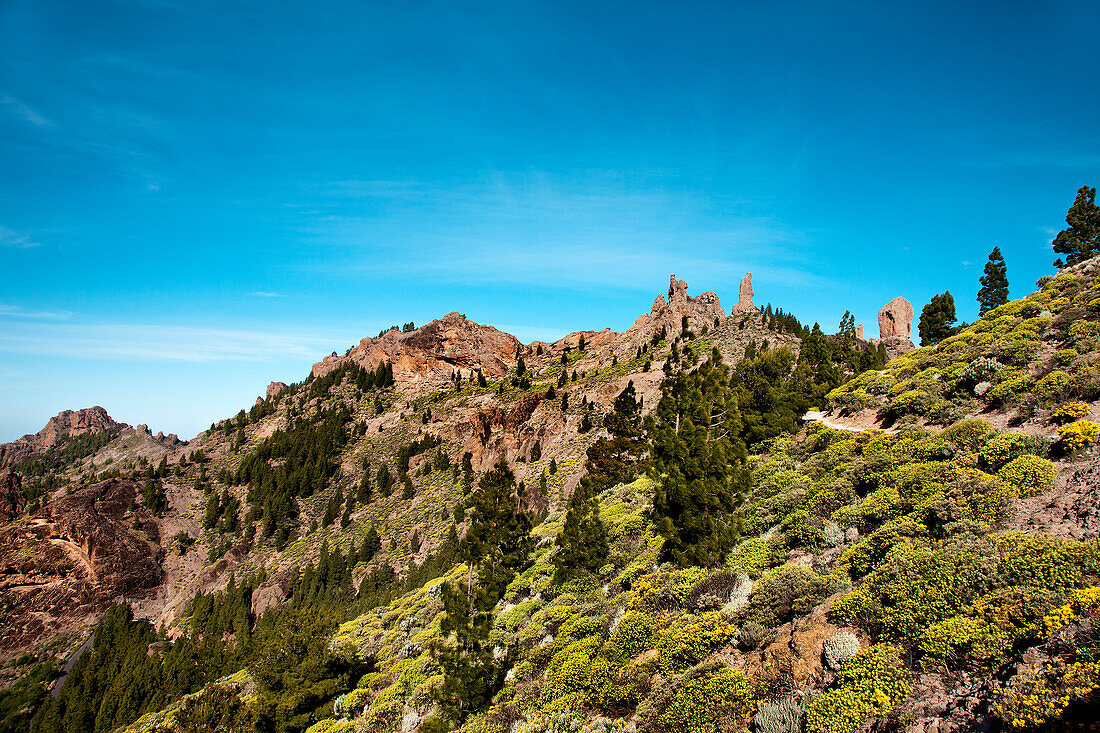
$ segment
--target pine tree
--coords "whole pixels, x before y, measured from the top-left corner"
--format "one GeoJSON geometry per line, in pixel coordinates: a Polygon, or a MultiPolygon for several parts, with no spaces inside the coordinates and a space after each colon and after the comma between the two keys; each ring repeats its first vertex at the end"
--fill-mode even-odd
{"type": "Polygon", "coordinates": [[[501,680],[501,671],[494,662],[489,637],[492,621],[492,610],[519,569],[525,564],[532,547],[529,518],[518,512],[514,475],[503,460],[483,476],[471,499],[473,510],[461,554],[470,569],[465,583],[449,583],[442,590],[444,614],[440,627],[444,642],[435,644],[433,655],[443,671],[444,680],[434,694],[440,717],[428,723],[426,730],[441,730],[460,725],[465,718],[486,705],[501,680]],[[473,583],[476,564],[477,583],[473,583]]]}
{"type": "Polygon", "coordinates": [[[607,532],[601,517],[598,498],[593,494],[592,483],[586,475],[574,490],[570,497],[563,527],[556,540],[558,551],[553,557],[555,582],[560,583],[579,573],[584,572],[595,574],[606,561],[609,551],[607,532]]]}
{"type": "Polygon", "coordinates": [[[655,526],[665,539],[664,556],[682,566],[693,565],[712,566],[722,561],[741,532],[736,512],[742,492],[749,486],[745,445],[740,441],[741,419],[729,382],[728,370],[716,352],[692,373],[677,372],[665,378],[661,386],[662,395],[656,410],[645,420],[650,438],[651,475],[659,484],[654,497],[653,514],[655,526]]]}
{"type": "Polygon", "coordinates": [[[1075,264],[1100,254],[1100,208],[1095,203],[1096,189],[1083,185],[1078,191],[1074,203],[1067,212],[1066,221],[1068,227],[1060,232],[1053,241],[1053,248],[1056,253],[1066,255],[1065,262],[1060,258],[1053,263],[1058,269],[1075,264]]]}
{"type": "Polygon", "coordinates": [[[521,377],[525,374],[526,370],[526,365],[524,360],[522,356],[519,356],[517,363],[517,377],[521,377]]]}
{"type": "Polygon", "coordinates": [[[988,258],[983,275],[979,279],[981,287],[978,292],[977,299],[980,305],[979,315],[983,315],[989,310],[1008,302],[1008,281],[1005,261],[998,247],[994,247],[988,258]]]}
{"type": "Polygon", "coordinates": [[[934,345],[953,334],[956,318],[955,305],[953,297],[948,290],[943,293],[933,296],[930,301],[922,310],[918,326],[921,346],[934,345]]]}

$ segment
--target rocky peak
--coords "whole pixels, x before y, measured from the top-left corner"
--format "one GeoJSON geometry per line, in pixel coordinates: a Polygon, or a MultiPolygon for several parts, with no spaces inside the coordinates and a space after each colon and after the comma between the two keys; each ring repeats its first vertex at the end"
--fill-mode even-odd
{"type": "Polygon", "coordinates": [[[391,330],[376,338],[366,338],[344,356],[328,357],[314,365],[312,371],[314,377],[323,376],[349,361],[367,369],[375,369],[383,360],[392,364],[396,381],[407,385],[434,384],[448,381],[456,370],[466,378],[480,370],[488,378],[504,377],[524,347],[517,339],[492,327],[476,323],[457,312],[452,312],[410,332],[391,330]]]}
{"type": "Polygon", "coordinates": [[[44,428],[33,436],[24,436],[23,440],[31,437],[40,448],[47,448],[66,438],[128,426],[117,422],[112,419],[103,407],[95,406],[76,411],[66,410],[49,420],[44,428]]]}
{"type": "Polygon", "coordinates": [[[726,317],[717,294],[709,291],[694,297],[687,295],[687,283],[671,274],[667,301],[661,295],[657,296],[649,314],[642,314],[627,333],[632,336],[632,341],[646,340],[664,327],[670,333],[678,333],[684,316],[688,317],[689,328],[699,333],[704,325],[713,328],[717,319],[719,325],[725,322],[726,317]]]}
{"type": "Polygon", "coordinates": [[[66,410],[51,418],[38,433],[25,435],[13,442],[0,445],[0,467],[8,466],[18,462],[29,455],[43,451],[68,438],[130,426],[114,421],[103,407],[95,406],[75,411],[66,410]]]}

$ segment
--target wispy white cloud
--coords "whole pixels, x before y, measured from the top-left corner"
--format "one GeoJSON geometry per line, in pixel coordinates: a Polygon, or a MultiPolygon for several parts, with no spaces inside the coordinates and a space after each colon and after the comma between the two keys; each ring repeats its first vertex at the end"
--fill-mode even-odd
{"type": "Polygon", "coordinates": [[[60,324],[44,327],[40,326],[33,329],[6,329],[0,333],[0,352],[43,355],[71,358],[191,362],[266,362],[288,357],[304,357],[320,359],[323,354],[358,340],[346,334],[312,332],[308,334],[289,332],[237,330],[163,325],[132,324],[94,325],[60,324]]]}
{"type": "Polygon", "coordinates": [[[5,93],[0,93],[0,106],[6,109],[15,116],[34,126],[53,126],[53,123],[44,117],[28,105],[20,100],[5,93]]]}
{"type": "Polygon", "coordinates": [[[426,183],[415,181],[341,181],[307,190],[320,214],[302,215],[304,236],[337,252],[313,267],[356,274],[414,275],[422,281],[530,284],[588,288],[646,288],[676,272],[682,276],[707,275],[707,287],[716,287],[723,278],[739,278],[749,269],[760,277],[792,285],[819,286],[827,284],[808,257],[813,237],[757,212],[760,206],[732,195],[724,197],[676,188],[638,188],[613,171],[595,171],[565,179],[533,171],[496,174],[463,185],[426,183]]]}
{"type": "Polygon", "coordinates": [[[0,225],[0,246],[22,249],[36,247],[40,246],[40,243],[31,239],[26,235],[15,231],[0,225]]]}
{"type": "Polygon", "coordinates": [[[258,291],[254,291],[250,294],[255,297],[270,298],[282,298],[286,296],[282,293],[276,292],[258,291]]]}
{"type": "Polygon", "coordinates": [[[65,310],[47,311],[33,310],[27,310],[15,305],[7,304],[0,304],[0,317],[6,317],[30,319],[57,320],[61,320],[69,318],[73,315],[72,312],[65,310]]]}

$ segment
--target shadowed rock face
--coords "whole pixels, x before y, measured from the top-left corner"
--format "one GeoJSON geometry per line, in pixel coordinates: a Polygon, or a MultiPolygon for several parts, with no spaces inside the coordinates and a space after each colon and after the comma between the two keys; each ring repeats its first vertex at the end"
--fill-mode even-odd
{"type": "Polygon", "coordinates": [[[155,589],[164,577],[159,561],[162,555],[156,521],[140,506],[130,511],[139,491],[133,481],[116,479],[94,484],[51,502],[34,517],[0,525],[0,657],[6,657],[50,636],[80,627],[118,598],[141,598],[155,589]]]}

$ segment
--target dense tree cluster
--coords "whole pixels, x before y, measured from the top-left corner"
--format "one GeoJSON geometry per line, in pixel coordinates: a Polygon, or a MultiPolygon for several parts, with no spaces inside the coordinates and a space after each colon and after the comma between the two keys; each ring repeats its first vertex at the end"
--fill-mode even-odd
{"type": "Polygon", "coordinates": [[[661,398],[655,410],[646,420],[653,476],[660,484],[654,497],[653,520],[658,532],[665,537],[665,555],[677,564],[713,566],[723,559],[739,535],[739,525],[736,513],[740,495],[749,483],[745,467],[746,451],[741,438],[741,417],[729,379],[729,371],[715,348],[710,358],[692,372],[677,371],[664,379],[661,386],[661,398]]]}
{"type": "Polygon", "coordinates": [[[249,484],[247,500],[251,506],[249,521],[261,518],[263,536],[269,536],[279,531],[284,539],[291,529],[290,523],[297,518],[297,497],[306,497],[325,488],[337,469],[336,459],[348,440],[347,426],[351,413],[345,408],[332,408],[322,411],[312,420],[303,420],[273,434],[242,460],[235,477],[237,484],[249,484]]]}

